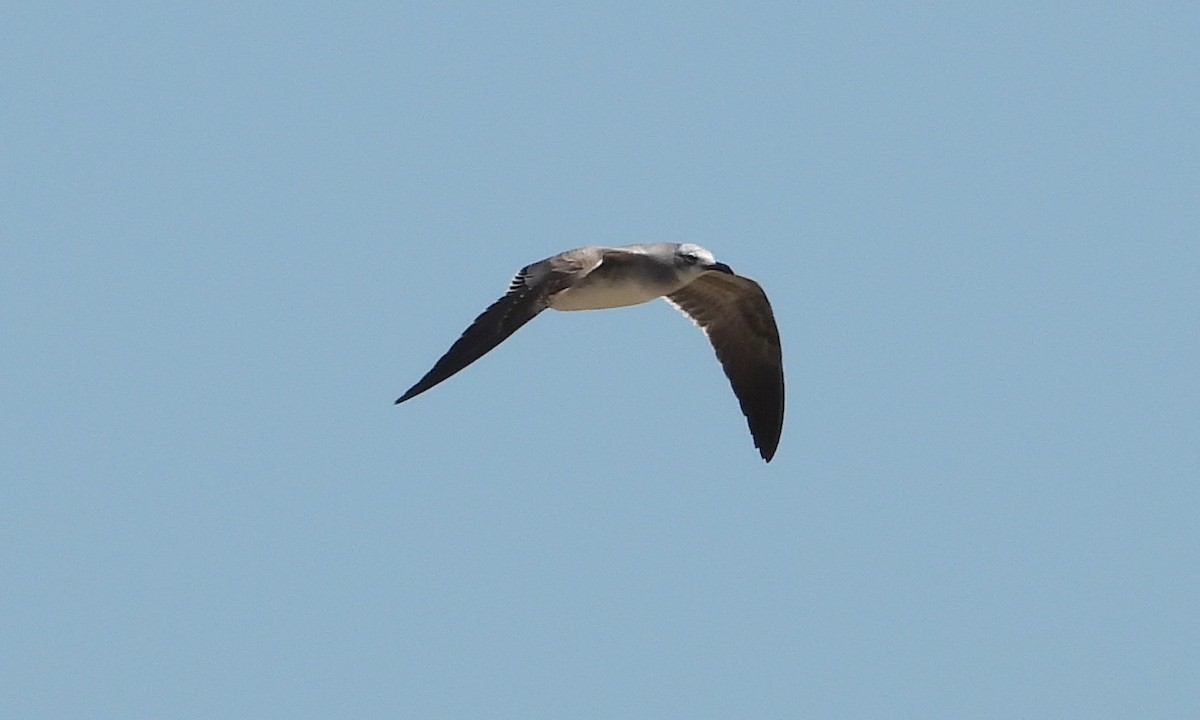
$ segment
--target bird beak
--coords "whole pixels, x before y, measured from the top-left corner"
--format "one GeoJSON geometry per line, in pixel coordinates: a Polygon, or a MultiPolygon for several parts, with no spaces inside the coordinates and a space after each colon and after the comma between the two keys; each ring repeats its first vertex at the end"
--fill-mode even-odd
{"type": "Polygon", "coordinates": [[[726,264],[720,262],[716,262],[706,268],[709,270],[713,270],[729,274],[735,274],[733,270],[726,264]]]}

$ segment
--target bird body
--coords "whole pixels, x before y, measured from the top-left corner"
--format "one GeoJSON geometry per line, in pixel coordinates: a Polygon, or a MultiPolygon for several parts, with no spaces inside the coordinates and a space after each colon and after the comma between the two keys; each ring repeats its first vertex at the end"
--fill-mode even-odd
{"type": "Polygon", "coordinates": [[[711,252],[695,244],[653,243],[618,247],[580,247],[523,267],[513,278],[506,294],[482,312],[428,373],[395,402],[399,405],[445,380],[485,354],[546,308],[567,311],[613,308],[639,304],[662,297],[694,321],[706,333],[733,388],[762,458],[768,461],[774,456],[783,425],[784,387],[779,336],[770,304],[760,286],[754,280],[736,274],[725,264],[717,262],[711,252]]]}
{"type": "MultiPolygon", "coordinates": [[[[683,264],[674,261],[675,248],[674,244],[659,243],[647,245],[633,245],[616,248],[582,248],[575,250],[588,259],[584,264],[589,268],[573,285],[552,296],[548,307],[565,311],[614,308],[648,302],[678,290],[705,270],[697,263],[683,264]],[[672,261],[669,266],[663,262],[669,251],[672,261]]],[[[697,251],[708,253],[697,246],[690,246],[697,251]]],[[[709,252],[708,261],[713,262],[709,252]]]]}

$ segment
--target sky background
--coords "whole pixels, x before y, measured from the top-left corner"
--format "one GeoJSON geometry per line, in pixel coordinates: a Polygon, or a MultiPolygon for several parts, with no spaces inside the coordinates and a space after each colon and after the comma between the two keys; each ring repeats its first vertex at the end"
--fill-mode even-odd
{"type": "Polygon", "coordinates": [[[6,718],[377,718],[1186,718],[1200,714],[1200,8],[1192,2],[928,3],[36,3],[9,3],[0,13],[0,710],[6,718]],[[664,303],[597,313],[545,313],[477,364],[413,402],[392,406],[524,264],[574,246],[695,241],[768,290],[783,338],[788,394],[786,425],[776,460],[762,463],[705,337],[664,303]]]}

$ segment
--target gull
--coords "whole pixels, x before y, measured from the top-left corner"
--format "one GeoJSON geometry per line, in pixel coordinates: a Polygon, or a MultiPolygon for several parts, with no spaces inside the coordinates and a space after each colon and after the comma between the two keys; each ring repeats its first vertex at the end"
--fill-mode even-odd
{"type": "Polygon", "coordinates": [[[784,383],[779,335],[769,300],[757,282],[735,273],[728,265],[716,261],[711,252],[693,243],[651,243],[614,247],[589,246],[569,250],[525,266],[515,274],[506,293],[480,314],[428,373],[394,402],[401,404],[443,382],[483,356],[547,308],[564,311],[616,308],[644,303],[662,297],[689,318],[706,334],[739,402],[755,445],[764,461],[769,462],[775,454],[781,435],[784,411],[784,383]]]}

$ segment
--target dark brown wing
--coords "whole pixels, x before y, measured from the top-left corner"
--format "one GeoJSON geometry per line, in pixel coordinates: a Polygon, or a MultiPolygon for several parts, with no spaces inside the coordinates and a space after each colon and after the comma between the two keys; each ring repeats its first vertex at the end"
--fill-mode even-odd
{"type": "Polygon", "coordinates": [[[563,254],[527,266],[515,275],[506,294],[481,313],[435,364],[431,370],[395,402],[399,404],[416,396],[444,381],[480,358],[514,333],[546,308],[550,297],[564,288],[581,273],[587,274],[600,260],[569,253],[563,254]]]}
{"type": "Polygon", "coordinates": [[[693,320],[707,335],[738,399],[756,446],[764,460],[769,462],[775,454],[781,435],[784,413],[784,381],[779,334],[770,304],[761,287],[749,278],[722,272],[707,272],[680,290],[667,296],[668,300],[693,320]]]}

